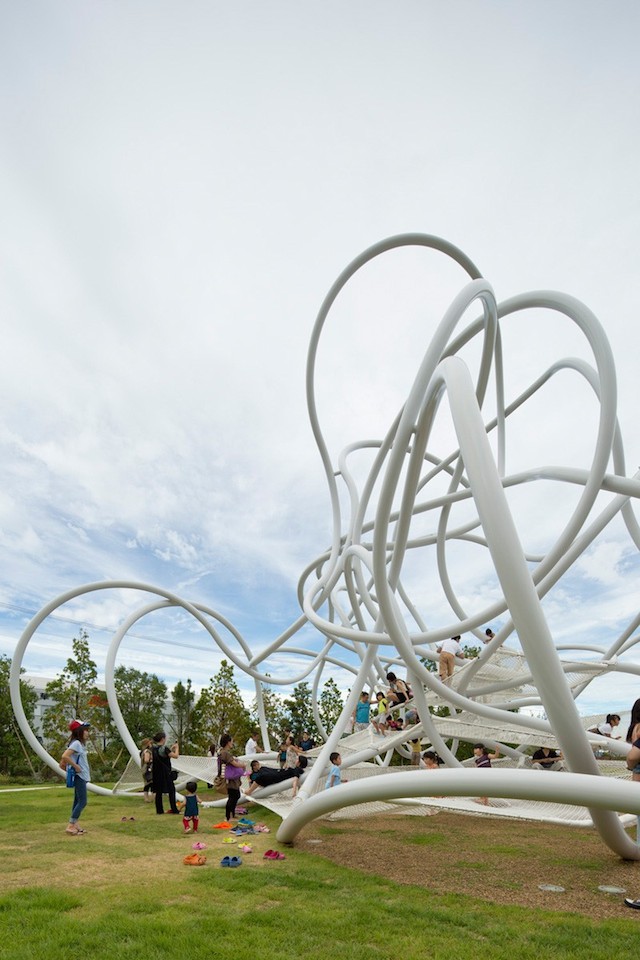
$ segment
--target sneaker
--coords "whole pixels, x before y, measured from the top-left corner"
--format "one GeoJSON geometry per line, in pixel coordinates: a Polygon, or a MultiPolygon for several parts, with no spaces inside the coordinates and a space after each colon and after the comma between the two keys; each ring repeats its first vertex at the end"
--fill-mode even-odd
{"type": "Polygon", "coordinates": [[[624,902],[626,906],[631,908],[640,910],[640,899],[624,898],[624,902]]]}

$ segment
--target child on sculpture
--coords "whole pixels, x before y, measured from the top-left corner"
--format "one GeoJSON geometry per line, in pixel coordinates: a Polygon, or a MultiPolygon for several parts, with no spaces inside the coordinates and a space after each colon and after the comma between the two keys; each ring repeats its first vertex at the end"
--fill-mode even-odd
{"type": "Polygon", "coordinates": [[[363,691],[352,715],[352,720],[354,724],[354,732],[359,732],[368,728],[369,722],[371,703],[368,693],[363,691]]]}
{"type": "Polygon", "coordinates": [[[341,755],[337,752],[331,752],[330,757],[331,765],[324,788],[328,789],[340,785],[342,781],[340,768],[341,762],[341,755]]]}
{"type": "Polygon", "coordinates": [[[422,755],[420,767],[430,770],[435,770],[439,769],[438,756],[434,750],[427,750],[422,755]]]}
{"type": "Polygon", "coordinates": [[[614,735],[614,728],[618,726],[621,719],[619,715],[615,714],[607,714],[605,721],[597,726],[597,732],[603,736],[614,739],[618,739],[620,735],[614,735]]]}
{"type": "MultiPolygon", "coordinates": [[[[481,743],[475,743],[473,749],[476,767],[481,768],[491,768],[491,761],[499,758],[500,755],[498,751],[492,754],[491,754],[486,746],[481,743]]],[[[488,797],[479,797],[476,802],[478,802],[484,805],[489,805],[488,797]]]]}
{"type": "Polygon", "coordinates": [[[379,691],[376,695],[376,711],[373,718],[372,723],[377,734],[383,735],[387,729],[387,724],[388,714],[387,716],[388,703],[383,693],[379,691]]]}

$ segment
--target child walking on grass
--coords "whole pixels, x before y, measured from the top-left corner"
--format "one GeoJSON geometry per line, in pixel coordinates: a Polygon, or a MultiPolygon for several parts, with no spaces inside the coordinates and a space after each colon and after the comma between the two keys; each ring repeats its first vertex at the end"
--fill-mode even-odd
{"type": "Polygon", "coordinates": [[[198,831],[199,819],[199,799],[197,795],[197,781],[188,781],[185,787],[187,795],[183,815],[184,834],[189,833],[192,827],[194,833],[198,831]]]}

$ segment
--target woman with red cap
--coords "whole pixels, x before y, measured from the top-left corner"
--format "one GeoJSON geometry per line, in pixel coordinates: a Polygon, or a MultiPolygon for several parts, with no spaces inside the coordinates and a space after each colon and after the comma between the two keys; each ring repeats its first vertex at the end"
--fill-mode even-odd
{"type": "Polygon", "coordinates": [[[65,832],[70,835],[77,836],[86,832],[79,828],[77,824],[81,814],[87,803],[87,785],[91,777],[87,756],[86,744],[89,737],[89,724],[76,719],[70,722],[69,727],[71,733],[69,744],[62,757],[62,764],[65,768],[71,766],[75,770],[74,793],[74,800],[68,826],[65,832]]]}

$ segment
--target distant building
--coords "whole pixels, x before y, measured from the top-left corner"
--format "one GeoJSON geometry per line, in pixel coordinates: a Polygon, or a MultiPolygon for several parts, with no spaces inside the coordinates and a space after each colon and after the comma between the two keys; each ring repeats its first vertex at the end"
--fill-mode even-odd
{"type": "MultiPolygon", "coordinates": [[[[34,707],[34,715],[32,728],[38,740],[44,742],[43,732],[44,716],[47,710],[56,704],[47,696],[45,691],[47,686],[54,678],[48,677],[32,676],[25,674],[20,678],[34,689],[38,697],[34,707]]],[[[168,700],[164,703],[163,716],[168,728],[174,719],[172,702],[168,700]]],[[[99,691],[106,691],[105,685],[99,683],[95,685],[99,691]]],[[[149,736],[153,736],[156,730],[149,731],[149,736]]]]}

